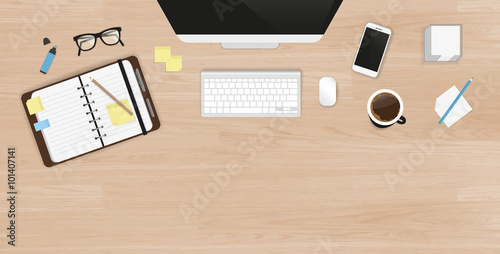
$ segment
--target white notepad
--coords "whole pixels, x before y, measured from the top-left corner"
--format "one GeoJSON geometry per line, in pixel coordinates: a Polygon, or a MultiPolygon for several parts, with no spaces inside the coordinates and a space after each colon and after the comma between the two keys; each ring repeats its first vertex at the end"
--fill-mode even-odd
{"type": "Polygon", "coordinates": [[[451,62],[456,61],[461,58],[462,54],[462,25],[429,25],[425,30],[425,50],[424,61],[438,61],[440,62],[447,61],[451,62]]]}
{"type": "Polygon", "coordinates": [[[148,111],[148,107],[143,96],[132,66],[129,61],[123,60],[123,66],[126,74],[137,106],[134,107],[119,65],[116,63],[34,92],[30,98],[40,97],[43,104],[44,110],[35,114],[38,121],[49,119],[50,127],[41,131],[52,161],[56,163],[84,154],[134,136],[143,133],[137,114],[137,109],[140,114],[145,130],[150,131],[153,125],[151,117],[148,111]],[[134,120],[118,126],[114,125],[110,119],[106,106],[116,102],[91,81],[90,77],[94,78],[112,94],[120,100],[128,100],[135,116],[134,120]]]}

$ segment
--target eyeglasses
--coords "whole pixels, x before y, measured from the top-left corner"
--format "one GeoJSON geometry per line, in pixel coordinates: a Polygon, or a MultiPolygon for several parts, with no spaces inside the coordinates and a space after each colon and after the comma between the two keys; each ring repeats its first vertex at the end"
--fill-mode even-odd
{"type": "Polygon", "coordinates": [[[123,47],[124,45],[120,38],[121,27],[113,27],[115,28],[110,28],[96,34],[90,34],[90,33],[78,35],[73,38],[79,48],[78,56],[80,56],[81,51],[89,51],[95,47],[97,38],[100,38],[102,42],[106,45],[110,46],[115,45],[119,42],[123,47]]]}

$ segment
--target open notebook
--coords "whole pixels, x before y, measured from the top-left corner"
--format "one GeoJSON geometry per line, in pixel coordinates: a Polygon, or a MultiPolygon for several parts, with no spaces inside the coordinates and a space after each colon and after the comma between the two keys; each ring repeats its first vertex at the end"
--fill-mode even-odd
{"type": "Polygon", "coordinates": [[[160,125],[154,106],[142,74],[137,58],[131,57],[119,61],[25,94],[22,99],[43,159],[46,166],[51,166],[75,157],[97,150],[138,135],[145,135],[149,132],[158,129],[160,125]],[[96,80],[105,88],[132,111],[133,115],[129,114],[104,92],[91,81],[91,77],[96,80]]]}

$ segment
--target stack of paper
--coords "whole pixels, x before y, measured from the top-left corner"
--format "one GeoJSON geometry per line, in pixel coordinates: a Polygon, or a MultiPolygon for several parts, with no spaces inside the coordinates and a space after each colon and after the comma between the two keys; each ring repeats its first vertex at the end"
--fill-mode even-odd
{"type": "Polygon", "coordinates": [[[461,58],[462,54],[462,25],[429,25],[425,30],[425,53],[424,60],[433,62],[438,61],[449,61],[451,62],[456,61],[461,58]]]}
{"type": "MultiPolygon", "coordinates": [[[[447,116],[444,121],[447,127],[451,126],[471,111],[473,111],[471,107],[464,97],[462,96],[447,116]]],[[[450,106],[459,94],[460,92],[456,86],[454,86],[449,89],[443,94],[436,99],[435,110],[437,114],[438,114],[440,118],[444,115],[450,106]]]]}

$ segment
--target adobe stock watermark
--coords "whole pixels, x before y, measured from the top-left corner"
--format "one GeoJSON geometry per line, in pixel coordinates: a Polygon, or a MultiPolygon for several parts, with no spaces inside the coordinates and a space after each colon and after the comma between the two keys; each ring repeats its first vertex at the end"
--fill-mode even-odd
{"type": "Polygon", "coordinates": [[[193,220],[197,220],[201,211],[205,209],[209,205],[211,201],[219,196],[221,192],[227,189],[231,182],[231,179],[241,174],[245,168],[250,168],[254,160],[258,157],[258,153],[263,151],[267,147],[275,140],[275,134],[278,132],[282,132],[290,123],[287,118],[272,117],[268,127],[262,128],[253,136],[244,141],[240,142],[237,148],[238,153],[246,156],[244,159],[231,161],[226,164],[225,168],[218,171],[209,173],[210,181],[204,184],[202,188],[193,188],[194,195],[190,203],[184,203],[180,204],[179,209],[182,217],[187,225],[190,225],[193,220]]]}
{"type": "Polygon", "coordinates": [[[315,246],[314,250],[314,254],[333,254],[334,252],[334,248],[340,246],[337,244],[333,243],[331,237],[328,237],[324,238],[318,237],[316,246],[315,246]]]}
{"type": "MultiPolygon", "coordinates": [[[[370,12],[371,16],[376,24],[385,26],[389,26],[392,20],[393,15],[397,15],[401,13],[404,8],[401,4],[400,0],[390,0],[387,4],[386,8],[381,10],[371,10],[370,12]]],[[[361,30],[355,29],[352,34],[353,34],[353,40],[350,42],[341,42],[341,49],[345,58],[346,58],[347,62],[351,63],[354,59],[361,37],[363,34],[360,35],[361,30]]]]}
{"type": "Polygon", "coordinates": [[[84,2],[81,0],[52,0],[44,1],[40,0],[38,3],[40,10],[35,13],[30,17],[26,18],[26,17],[23,18],[22,25],[17,32],[10,32],[6,35],[8,39],[11,46],[15,53],[18,53],[20,48],[28,43],[30,39],[34,38],[38,33],[41,28],[45,27],[48,23],[50,18],[56,16],[60,11],[62,5],[67,5],[72,2],[84,2]]]}
{"type": "Polygon", "coordinates": [[[225,19],[224,14],[227,12],[233,12],[235,8],[243,2],[243,0],[224,0],[226,1],[220,0],[214,0],[212,3],[213,6],[215,10],[218,15],[221,22],[223,22],[225,19]]]}
{"type": "MultiPolygon", "coordinates": [[[[439,127],[431,131],[429,139],[417,140],[414,141],[416,148],[407,156],[398,156],[398,167],[394,170],[389,170],[384,173],[384,178],[388,185],[391,192],[395,192],[397,185],[405,183],[409,177],[413,175],[418,168],[424,164],[426,160],[434,155],[437,146],[451,137],[446,134],[445,127],[439,127]]],[[[492,74],[485,76],[480,76],[473,79],[477,82],[475,88],[470,86],[468,93],[466,93],[465,97],[473,109],[473,111],[479,110],[481,102],[491,97],[491,95],[500,91],[500,85],[495,85],[492,74]]],[[[462,122],[466,122],[466,119],[461,119],[462,122]]]]}

